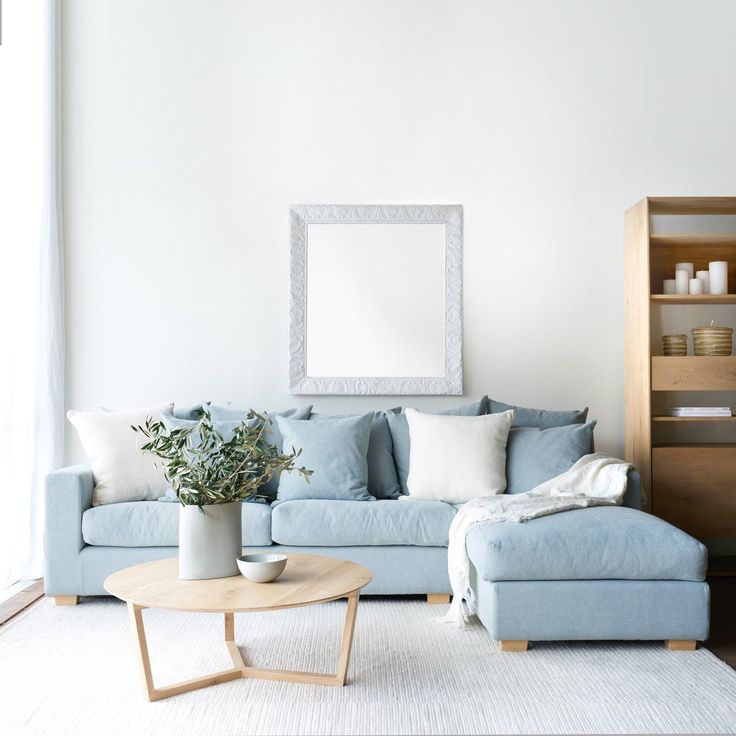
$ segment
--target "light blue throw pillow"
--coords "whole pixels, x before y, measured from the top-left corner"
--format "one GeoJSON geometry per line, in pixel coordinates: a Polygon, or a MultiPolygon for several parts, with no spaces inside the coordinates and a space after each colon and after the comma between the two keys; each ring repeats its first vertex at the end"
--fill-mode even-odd
{"type": "MultiPolygon", "coordinates": [[[[410,462],[410,439],[408,422],[404,413],[396,414],[390,414],[386,416],[389,426],[393,444],[394,461],[402,495],[408,495],[407,481],[410,462]]],[[[426,413],[462,416],[479,416],[488,413],[488,397],[484,396],[477,401],[463,406],[443,411],[426,413]]]]}
{"type": "MultiPolygon", "coordinates": [[[[369,493],[377,499],[397,499],[401,492],[394,462],[393,449],[393,443],[387,417],[390,414],[398,414],[402,409],[398,408],[385,411],[375,411],[371,427],[367,454],[368,474],[367,488],[369,493]]],[[[309,420],[314,421],[321,421],[342,417],[313,413],[309,420]]]]}
{"type": "Polygon", "coordinates": [[[530,427],[512,428],[509,434],[506,452],[507,493],[513,494],[529,491],[541,483],[569,470],[580,458],[592,451],[594,431],[597,422],[593,421],[588,423],[542,429],[530,427]]]}
{"type": "Polygon", "coordinates": [[[550,410],[529,408],[511,405],[490,399],[488,413],[499,413],[513,409],[515,411],[515,415],[512,427],[534,427],[542,429],[585,423],[588,412],[588,406],[582,410],[550,410]]]}
{"type": "Polygon", "coordinates": [[[373,412],[361,416],[323,419],[319,421],[301,421],[280,416],[275,417],[283,440],[284,451],[291,451],[292,447],[303,450],[297,460],[297,464],[313,471],[308,483],[299,473],[281,473],[278,489],[278,500],[319,499],[368,501],[376,500],[367,492],[368,472],[367,456],[373,412]]]}

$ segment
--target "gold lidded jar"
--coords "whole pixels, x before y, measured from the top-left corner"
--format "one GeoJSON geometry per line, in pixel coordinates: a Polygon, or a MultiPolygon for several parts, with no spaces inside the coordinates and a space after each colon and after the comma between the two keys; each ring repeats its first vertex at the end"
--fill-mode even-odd
{"type": "Polygon", "coordinates": [[[693,336],[694,354],[697,356],[730,356],[732,353],[732,348],[733,328],[717,326],[712,322],[710,326],[694,328],[692,330],[693,336]]]}

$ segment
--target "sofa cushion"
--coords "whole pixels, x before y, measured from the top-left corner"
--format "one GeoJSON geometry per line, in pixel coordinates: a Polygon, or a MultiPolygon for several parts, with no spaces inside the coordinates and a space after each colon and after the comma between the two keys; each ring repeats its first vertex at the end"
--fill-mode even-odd
{"type": "Polygon", "coordinates": [[[274,542],[284,545],[314,546],[381,546],[388,545],[447,546],[449,528],[456,511],[451,505],[435,501],[416,501],[378,500],[372,503],[355,501],[311,500],[294,500],[281,503],[275,506],[272,513],[272,535],[274,542]]]}
{"type": "Polygon", "coordinates": [[[552,410],[528,408],[504,403],[489,399],[489,413],[498,413],[514,409],[515,413],[513,427],[535,427],[540,429],[585,423],[588,412],[587,407],[582,410],[552,410]]]}
{"type": "MultiPolygon", "coordinates": [[[[408,421],[405,413],[388,413],[387,418],[392,438],[394,458],[398,478],[402,494],[408,495],[408,488],[407,484],[410,462],[410,438],[408,421]]],[[[446,415],[465,416],[479,416],[487,413],[488,407],[488,398],[484,396],[478,400],[466,405],[434,413],[446,415]]]]}
{"type": "MultiPolygon", "coordinates": [[[[400,489],[393,457],[393,444],[386,414],[395,414],[402,411],[398,408],[387,411],[375,411],[371,425],[367,455],[367,490],[373,496],[380,499],[388,499],[397,498],[400,494],[400,489]]],[[[312,413],[309,421],[322,421],[341,417],[316,413],[312,413]]]]}
{"type": "Polygon", "coordinates": [[[500,522],[479,525],[470,532],[467,539],[468,554],[482,579],[490,581],[606,579],[703,581],[707,566],[707,550],[701,543],[663,520],[638,510],[619,507],[594,507],[563,512],[531,520],[525,523],[500,522]]]}
{"type": "MultiPolygon", "coordinates": [[[[179,503],[138,501],[94,507],[84,512],[82,519],[82,535],[86,544],[99,546],[136,547],[178,546],[179,503]]],[[[265,503],[246,502],[242,504],[242,537],[244,546],[262,546],[271,544],[271,507],[265,503]]]]}
{"type": "Polygon", "coordinates": [[[426,414],[407,408],[406,414],[410,429],[411,447],[410,469],[407,483],[410,499],[442,501],[453,504],[463,503],[474,498],[485,497],[503,493],[506,487],[506,446],[514,412],[470,417],[426,414]]]}
{"type": "Polygon", "coordinates": [[[506,492],[511,494],[529,491],[538,485],[568,470],[582,457],[593,450],[593,434],[596,421],[588,423],[542,429],[531,427],[511,428],[506,449],[506,492]]]}
{"type": "Polygon", "coordinates": [[[70,410],[66,415],[76,429],[94,474],[95,486],[93,493],[93,505],[148,500],[155,500],[164,494],[168,486],[160,465],[152,454],[141,452],[140,447],[147,441],[141,434],[133,432],[131,427],[145,424],[148,417],[158,418],[163,411],[171,412],[173,404],[169,403],[132,410],[120,411],[82,412],[70,410]]]}
{"type": "Polygon", "coordinates": [[[313,499],[375,501],[367,489],[368,476],[367,453],[373,416],[373,411],[362,415],[330,418],[319,421],[300,421],[280,416],[276,418],[286,451],[295,448],[299,453],[296,465],[305,467],[313,473],[307,478],[296,472],[281,473],[277,496],[279,501],[313,499]]]}

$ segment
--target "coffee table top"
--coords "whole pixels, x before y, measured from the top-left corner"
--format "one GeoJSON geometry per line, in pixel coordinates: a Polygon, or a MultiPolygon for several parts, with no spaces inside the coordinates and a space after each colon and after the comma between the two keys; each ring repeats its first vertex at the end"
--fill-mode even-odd
{"type": "Polygon", "coordinates": [[[207,580],[181,580],[178,574],[178,557],[170,558],[132,566],[110,575],[104,582],[105,589],[111,594],[123,600],[143,607],[198,612],[237,612],[269,610],[296,607],[338,599],[361,589],[371,581],[372,573],[366,568],[350,561],[327,556],[296,553],[289,553],[286,568],[278,580],[268,583],[252,583],[241,575],[207,580]]]}

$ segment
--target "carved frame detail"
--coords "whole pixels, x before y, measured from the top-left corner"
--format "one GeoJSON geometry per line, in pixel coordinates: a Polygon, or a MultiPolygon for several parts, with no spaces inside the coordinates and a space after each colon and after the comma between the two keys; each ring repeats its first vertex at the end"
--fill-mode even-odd
{"type": "Polygon", "coordinates": [[[461,395],[463,391],[462,356],[462,268],[463,212],[462,205],[297,205],[290,208],[290,284],[289,379],[290,393],[300,395],[461,395]],[[307,237],[308,225],[313,223],[378,224],[445,224],[445,377],[311,377],[307,375],[307,237]]]}

